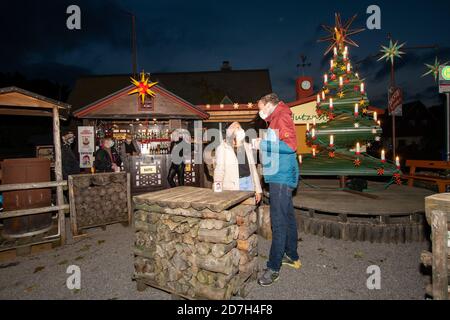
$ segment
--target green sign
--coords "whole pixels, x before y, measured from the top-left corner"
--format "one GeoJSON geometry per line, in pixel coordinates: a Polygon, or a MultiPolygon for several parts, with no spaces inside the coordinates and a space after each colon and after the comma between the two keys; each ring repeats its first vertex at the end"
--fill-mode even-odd
{"type": "Polygon", "coordinates": [[[450,80],[450,66],[446,66],[442,68],[441,74],[443,79],[446,80],[450,80]]]}
{"type": "Polygon", "coordinates": [[[439,68],[439,92],[442,93],[450,93],[450,66],[446,66],[442,65],[439,68]]]}

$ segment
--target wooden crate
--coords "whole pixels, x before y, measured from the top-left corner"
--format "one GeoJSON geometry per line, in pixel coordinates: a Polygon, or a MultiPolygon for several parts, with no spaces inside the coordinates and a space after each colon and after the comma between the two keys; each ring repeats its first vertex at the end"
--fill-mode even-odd
{"type": "Polygon", "coordinates": [[[134,278],[137,282],[138,291],[148,285],[188,299],[203,299],[226,300],[243,291],[248,281],[255,278],[258,270],[257,221],[256,206],[242,203],[253,196],[253,192],[227,191],[215,194],[212,190],[192,187],[179,187],[166,191],[161,191],[133,197],[135,209],[134,218],[136,230],[134,252],[134,278]]]}
{"type": "Polygon", "coordinates": [[[81,230],[96,227],[100,227],[117,223],[126,223],[131,224],[132,213],[131,204],[130,179],[130,175],[124,172],[118,173],[103,173],[79,175],[69,176],[69,190],[70,212],[71,229],[74,236],[78,236],[81,230]]]}

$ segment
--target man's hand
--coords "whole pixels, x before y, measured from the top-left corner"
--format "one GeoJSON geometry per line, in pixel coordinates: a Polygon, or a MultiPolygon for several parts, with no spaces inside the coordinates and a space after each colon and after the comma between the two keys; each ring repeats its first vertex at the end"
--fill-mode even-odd
{"type": "Polygon", "coordinates": [[[262,194],[261,193],[257,193],[256,192],[255,197],[256,204],[259,204],[260,203],[262,198],[262,194]]]}
{"type": "Polygon", "coordinates": [[[260,149],[261,140],[262,140],[261,138],[257,138],[252,140],[252,145],[253,149],[258,150],[260,149]]]}

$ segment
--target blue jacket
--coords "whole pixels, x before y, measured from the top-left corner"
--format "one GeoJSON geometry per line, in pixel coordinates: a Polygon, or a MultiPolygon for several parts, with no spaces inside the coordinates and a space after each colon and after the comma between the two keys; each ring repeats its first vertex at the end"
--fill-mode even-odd
{"type": "Polygon", "coordinates": [[[297,188],[299,177],[299,167],[296,152],[284,142],[279,140],[272,129],[268,129],[267,138],[261,141],[260,147],[262,154],[263,175],[266,183],[270,183],[285,184],[294,189],[297,188]]]}

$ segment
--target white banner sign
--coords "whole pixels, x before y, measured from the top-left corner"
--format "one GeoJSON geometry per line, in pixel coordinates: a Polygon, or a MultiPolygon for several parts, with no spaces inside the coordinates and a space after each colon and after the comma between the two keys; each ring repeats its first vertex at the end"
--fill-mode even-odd
{"type": "Polygon", "coordinates": [[[78,128],[78,149],[80,154],[85,153],[94,153],[95,151],[94,127],[90,126],[81,126],[79,127],[78,128]]]}
{"type": "Polygon", "coordinates": [[[328,117],[326,115],[318,116],[316,110],[316,101],[312,102],[301,105],[296,106],[291,108],[293,120],[296,125],[300,124],[313,123],[313,119],[315,119],[316,123],[324,123],[328,121],[328,117]]]}

